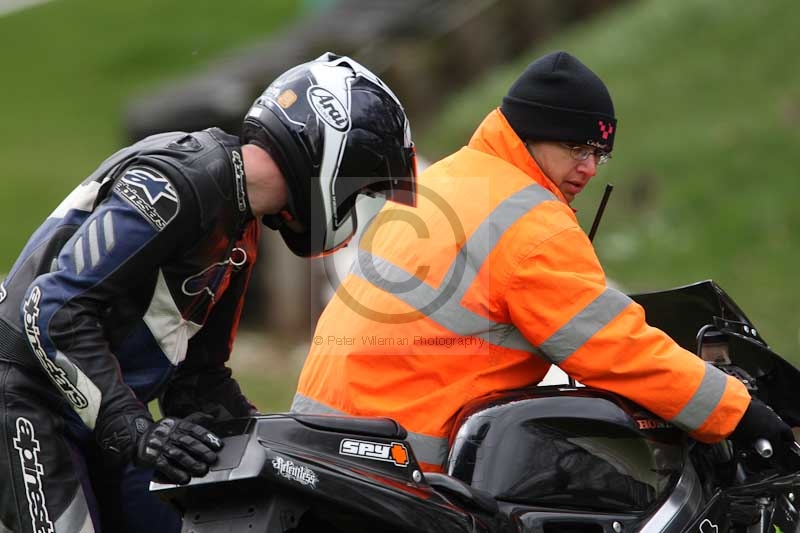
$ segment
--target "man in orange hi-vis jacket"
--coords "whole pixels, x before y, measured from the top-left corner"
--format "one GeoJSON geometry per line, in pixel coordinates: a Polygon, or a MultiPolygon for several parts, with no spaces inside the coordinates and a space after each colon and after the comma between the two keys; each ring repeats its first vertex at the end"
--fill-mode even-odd
{"type": "Polygon", "coordinates": [[[293,412],[389,416],[406,427],[415,455],[426,470],[440,470],[447,454],[454,417],[464,403],[489,393],[537,384],[553,363],[585,385],[619,393],[689,432],[699,441],[714,442],[731,435],[750,443],[763,436],[775,442],[792,442],[791,429],[765,405],[751,398],[742,383],[706,363],[645,322],[644,309],[608,284],[593,248],[569,204],[610,157],[618,127],[607,86],[587,67],[566,52],[555,52],[532,62],[512,86],[499,107],[488,114],[466,147],[430,167],[419,179],[417,207],[386,205],[361,240],[358,258],[320,319],[292,406],[293,412]]]}

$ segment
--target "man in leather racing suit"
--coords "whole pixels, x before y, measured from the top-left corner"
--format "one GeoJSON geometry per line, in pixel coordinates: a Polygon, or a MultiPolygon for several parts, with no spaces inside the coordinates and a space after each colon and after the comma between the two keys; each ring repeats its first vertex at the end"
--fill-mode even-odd
{"type": "Polygon", "coordinates": [[[180,530],[180,516],[147,492],[153,472],[162,480],[182,484],[208,471],[223,443],[201,424],[205,421],[250,415],[255,412],[226,367],[256,255],[260,229],[259,218],[282,234],[291,251],[302,256],[320,255],[344,245],[355,232],[354,199],[359,192],[378,192],[396,201],[414,202],[415,158],[406,116],[398,99],[375,75],[349,58],[328,54],[280,75],[253,104],[245,118],[240,139],[215,128],[193,133],[166,133],[149,137],[112,155],[62,201],[30,239],[0,287],[0,475],[0,532],[167,532],[180,530]],[[154,422],[145,404],[158,397],[164,418],[154,422]]]}

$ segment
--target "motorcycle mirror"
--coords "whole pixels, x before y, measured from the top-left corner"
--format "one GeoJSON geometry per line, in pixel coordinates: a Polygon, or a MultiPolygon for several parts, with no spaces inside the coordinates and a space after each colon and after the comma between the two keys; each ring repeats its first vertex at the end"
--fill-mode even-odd
{"type": "Polygon", "coordinates": [[[704,361],[717,364],[731,364],[728,339],[728,335],[716,329],[714,325],[709,325],[704,326],[698,331],[696,343],[697,345],[697,355],[701,357],[704,361]]]}

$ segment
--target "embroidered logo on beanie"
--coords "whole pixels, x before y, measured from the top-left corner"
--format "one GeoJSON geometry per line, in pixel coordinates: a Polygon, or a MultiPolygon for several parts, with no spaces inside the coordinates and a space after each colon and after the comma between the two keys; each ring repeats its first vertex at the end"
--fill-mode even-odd
{"type": "Polygon", "coordinates": [[[609,138],[609,136],[613,134],[614,130],[614,126],[610,124],[606,124],[602,121],[598,121],[599,126],[602,137],[605,140],[609,138]]]}

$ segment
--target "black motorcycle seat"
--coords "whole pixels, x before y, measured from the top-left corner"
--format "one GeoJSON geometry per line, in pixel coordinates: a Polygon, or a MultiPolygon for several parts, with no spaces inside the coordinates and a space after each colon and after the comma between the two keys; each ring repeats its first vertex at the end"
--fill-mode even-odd
{"type": "Polygon", "coordinates": [[[292,418],[309,427],[320,430],[384,438],[398,439],[402,440],[407,437],[407,430],[393,419],[385,417],[363,417],[331,415],[291,414],[292,418]]]}

